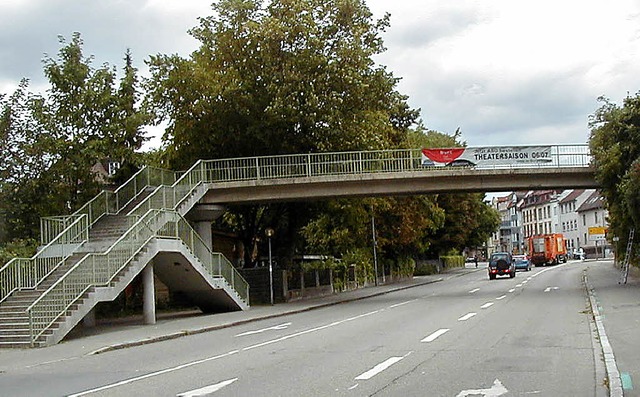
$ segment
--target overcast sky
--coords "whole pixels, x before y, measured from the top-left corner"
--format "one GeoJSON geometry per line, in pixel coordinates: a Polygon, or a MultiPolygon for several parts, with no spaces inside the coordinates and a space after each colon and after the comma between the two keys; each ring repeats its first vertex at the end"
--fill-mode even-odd
{"type": "MultiPolygon", "coordinates": [[[[640,1],[636,0],[517,0],[366,0],[376,18],[388,11],[391,15],[391,26],[383,36],[388,51],[375,60],[402,79],[398,90],[409,97],[410,106],[420,109],[427,128],[449,133],[460,127],[469,146],[521,144],[585,143],[589,137],[588,116],[598,108],[597,98],[604,95],[619,104],[627,94],[640,92],[640,1]]],[[[59,49],[58,34],[69,39],[75,30],[82,34],[85,55],[94,55],[96,67],[106,62],[121,68],[123,55],[129,47],[141,72],[145,72],[144,60],[150,55],[160,53],[187,56],[200,44],[186,33],[197,24],[196,18],[211,14],[210,0],[0,0],[0,93],[11,93],[22,77],[31,79],[31,91],[44,92],[44,79],[41,61],[45,53],[55,58],[59,49]]]]}

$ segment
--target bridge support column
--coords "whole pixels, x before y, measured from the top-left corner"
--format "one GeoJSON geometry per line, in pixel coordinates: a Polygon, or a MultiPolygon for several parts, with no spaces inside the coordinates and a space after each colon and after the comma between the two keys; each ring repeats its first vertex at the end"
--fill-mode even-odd
{"type": "Polygon", "coordinates": [[[226,207],[214,204],[197,204],[194,208],[187,213],[186,218],[191,221],[195,229],[207,247],[211,250],[213,250],[213,242],[211,226],[213,221],[220,217],[226,211],[226,207]]]}
{"type": "Polygon", "coordinates": [[[212,221],[199,221],[194,223],[194,228],[195,230],[209,250],[212,250],[213,243],[211,227],[212,227],[212,221]]]}
{"type": "Polygon", "coordinates": [[[144,324],[148,325],[152,325],[156,323],[156,310],[154,277],[153,266],[153,262],[149,262],[143,270],[142,274],[143,288],[143,312],[144,324]]]}

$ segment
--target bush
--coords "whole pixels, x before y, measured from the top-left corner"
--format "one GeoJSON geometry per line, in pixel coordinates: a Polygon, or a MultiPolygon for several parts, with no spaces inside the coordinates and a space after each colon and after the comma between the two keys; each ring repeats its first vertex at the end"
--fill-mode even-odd
{"type": "Polygon", "coordinates": [[[448,268],[463,267],[465,266],[465,260],[464,256],[460,255],[448,255],[446,256],[441,256],[440,259],[442,263],[444,268],[448,268]]]}

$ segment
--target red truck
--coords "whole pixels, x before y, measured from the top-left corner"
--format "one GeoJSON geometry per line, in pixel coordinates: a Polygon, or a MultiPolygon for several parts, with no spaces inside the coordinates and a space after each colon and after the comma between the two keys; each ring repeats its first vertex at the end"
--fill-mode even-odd
{"type": "Polygon", "coordinates": [[[555,233],[551,234],[533,235],[529,240],[529,253],[531,262],[536,266],[543,266],[547,264],[555,265],[561,262],[566,263],[568,257],[565,240],[563,235],[559,233],[555,233]]]}

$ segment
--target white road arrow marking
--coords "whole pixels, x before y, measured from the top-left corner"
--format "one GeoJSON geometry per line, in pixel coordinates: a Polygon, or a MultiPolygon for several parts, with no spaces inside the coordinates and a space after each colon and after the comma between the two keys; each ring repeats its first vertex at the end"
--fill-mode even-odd
{"type": "Polygon", "coordinates": [[[425,338],[420,341],[422,342],[431,342],[433,341],[450,330],[451,329],[441,329],[433,333],[425,338]]]}
{"type": "Polygon", "coordinates": [[[548,287],[543,291],[545,292],[549,292],[553,290],[557,290],[560,288],[558,287],[548,287]]]}
{"type": "Polygon", "coordinates": [[[288,322],[290,323],[286,323],[258,330],[250,331],[246,332],[236,335],[236,337],[244,336],[262,333],[271,330],[280,330],[288,328],[292,323],[288,322]]]}
{"type": "Polygon", "coordinates": [[[194,390],[182,393],[177,395],[177,397],[196,397],[205,396],[209,394],[213,393],[233,383],[239,379],[235,378],[225,381],[221,382],[217,384],[194,390]]]}
{"type": "Polygon", "coordinates": [[[508,391],[497,378],[494,382],[492,387],[488,389],[479,389],[465,390],[460,392],[456,397],[478,396],[476,395],[487,397],[497,397],[502,395],[508,393],[508,391]]]}

